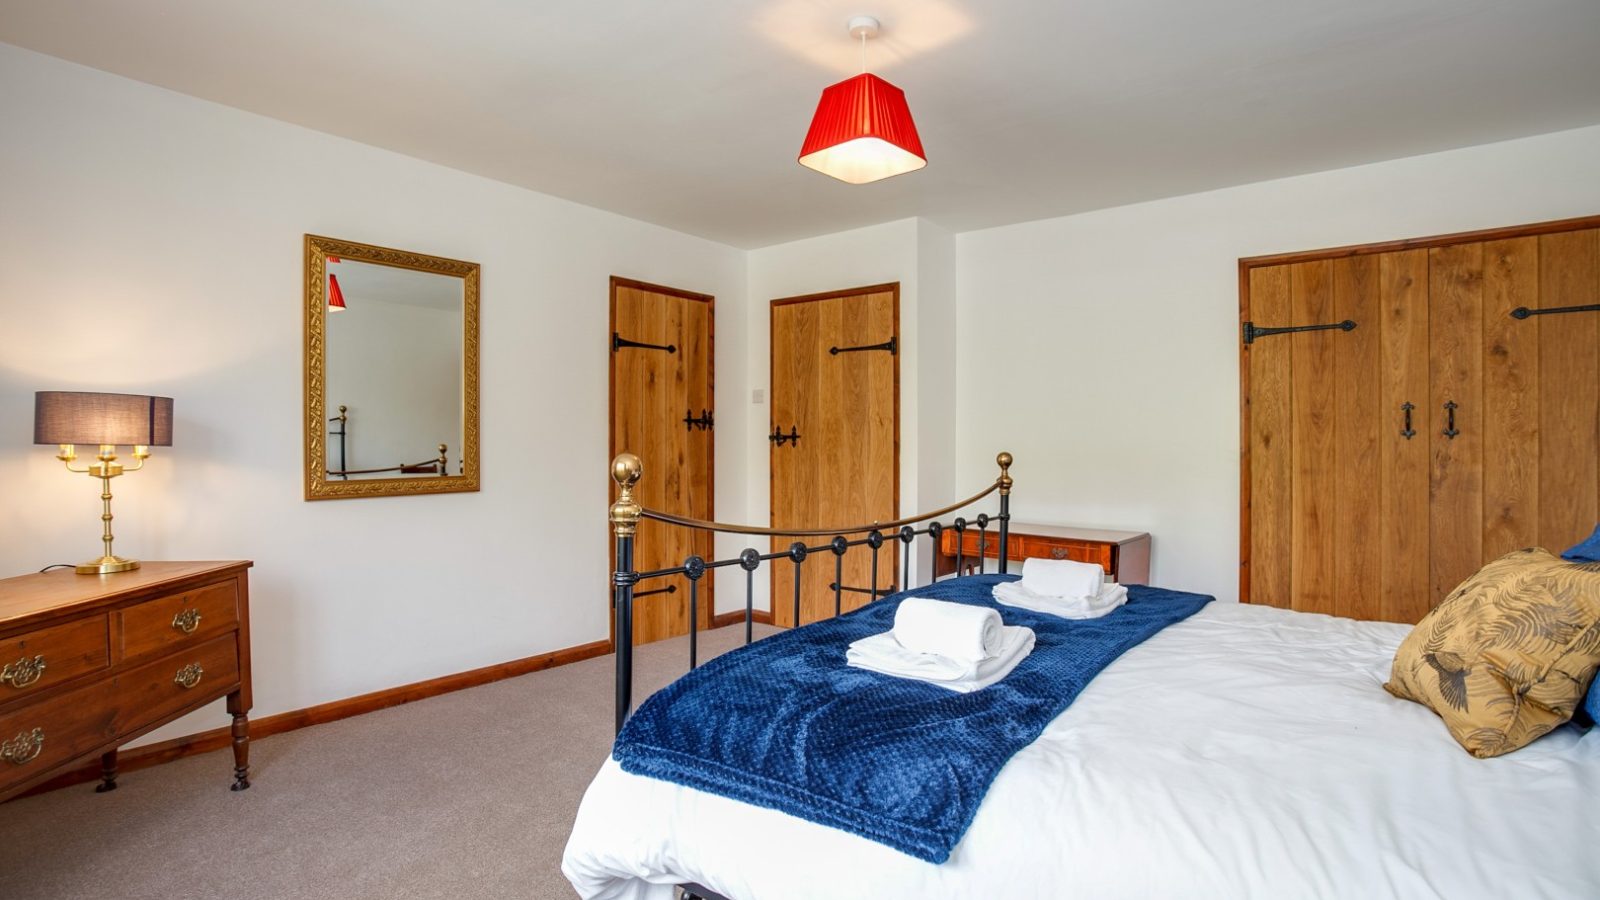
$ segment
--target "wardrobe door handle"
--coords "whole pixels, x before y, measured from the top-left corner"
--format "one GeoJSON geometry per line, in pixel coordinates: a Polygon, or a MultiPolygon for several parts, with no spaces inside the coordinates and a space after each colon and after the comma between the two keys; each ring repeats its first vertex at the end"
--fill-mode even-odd
{"type": "Polygon", "coordinates": [[[1447,414],[1447,421],[1446,428],[1441,434],[1452,440],[1461,433],[1456,427],[1455,420],[1455,413],[1458,406],[1454,401],[1447,401],[1443,407],[1447,414]]]}
{"type": "Polygon", "coordinates": [[[1400,433],[1405,439],[1410,440],[1415,436],[1416,432],[1413,426],[1412,416],[1415,405],[1409,401],[1402,404],[1401,408],[1404,414],[1404,426],[1400,433]]]}

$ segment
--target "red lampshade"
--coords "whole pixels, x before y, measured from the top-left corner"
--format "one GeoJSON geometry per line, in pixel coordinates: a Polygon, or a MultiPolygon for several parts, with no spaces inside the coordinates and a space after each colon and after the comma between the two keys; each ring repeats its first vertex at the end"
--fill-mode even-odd
{"type": "Polygon", "coordinates": [[[347,307],[337,280],[337,276],[329,273],[328,308],[328,312],[344,311],[347,307]]]}
{"type": "Polygon", "coordinates": [[[800,164],[851,184],[863,184],[922,168],[926,165],[926,157],[903,91],[871,73],[863,73],[825,88],[798,159],[800,164]]]}

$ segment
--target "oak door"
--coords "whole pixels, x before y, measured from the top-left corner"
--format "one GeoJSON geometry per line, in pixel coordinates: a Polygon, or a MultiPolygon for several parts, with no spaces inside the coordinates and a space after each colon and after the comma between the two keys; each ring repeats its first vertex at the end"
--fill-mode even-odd
{"type": "MultiPolygon", "coordinates": [[[[897,283],[834,293],[776,300],[771,304],[771,420],[769,428],[772,527],[819,528],[893,521],[898,515],[899,344],[897,283]]],[[[843,558],[838,607],[846,612],[892,590],[898,576],[898,544],[891,539],[876,554],[867,546],[852,548],[843,558]],[[872,581],[874,554],[878,565],[876,586],[872,581]]],[[[835,561],[831,552],[812,556],[801,568],[800,624],[835,614],[835,561]]],[[[779,560],[772,565],[772,612],[775,625],[794,625],[794,565],[779,560]]],[[[774,538],[772,548],[781,551],[800,538],[774,538]]]]}
{"type": "MultiPolygon", "coordinates": [[[[632,452],[641,458],[645,472],[634,495],[646,508],[708,520],[713,518],[714,418],[713,385],[713,297],[614,277],[611,282],[611,334],[609,338],[611,394],[610,453],[632,452]]],[[[689,632],[689,582],[679,575],[641,582],[635,593],[633,636],[641,644],[689,632]]],[[[712,559],[711,533],[641,520],[635,543],[635,570],[644,571],[681,565],[690,554],[712,559]]],[[[712,578],[703,578],[699,586],[699,628],[709,627],[712,607],[712,578]]]]}
{"type": "Polygon", "coordinates": [[[1537,545],[1558,552],[1590,533],[1600,514],[1600,310],[1521,313],[1600,304],[1600,230],[1583,229],[1263,266],[1248,270],[1246,319],[1267,326],[1358,322],[1354,331],[1320,330],[1256,338],[1244,351],[1247,481],[1244,595],[1253,602],[1359,618],[1415,622],[1484,563],[1515,549],[1537,545]]]}

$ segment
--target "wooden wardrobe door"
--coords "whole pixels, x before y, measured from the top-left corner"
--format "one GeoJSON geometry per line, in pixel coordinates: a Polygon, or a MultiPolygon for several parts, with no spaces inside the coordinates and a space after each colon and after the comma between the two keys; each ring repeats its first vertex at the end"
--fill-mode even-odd
{"type": "MultiPolygon", "coordinates": [[[[713,519],[713,428],[686,422],[712,410],[712,297],[618,279],[612,281],[611,414],[611,453],[632,452],[641,458],[645,473],[634,496],[647,508],[703,519],[713,519]]],[[[643,582],[635,594],[634,635],[637,645],[688,632],[689,626],[688,580],[680,575],[643,582]]],[[[646,520],[638,523],[635,570],[646,571],[680,565],[692,554],[713,558],[712,534],[646,520]]],[[[709,576],[699,583],[699,628],[709,627],[712,608],[712,580],[709,576]]]]}
{"type": "Polygon", "coordinates": [[[1372,619],[1416,620],[1412,610],[1427,608],[1428,538],[1428,440],[1418,432],[1406,437],[1404,404],[1412,403],[1415,429],[1423,428],[1429,381],[1428,322],[1428,270],[1426,250],[1259,267],[1250,271],[1250,319],[1266,325],[1316,325],[1353,320],[1354,330],[1318,330],[1256,339],[1248,349],[1250,486],[1249,601],[1301,610],[1372,619]]]}
{"type": "MultiPolygon", "coordinates": [[[[891,286],[772,302],[772,424],[784,434],[799,432],[800,440],[771,445],[772,498],[771,517],[773,527],[814,528],[893,520],[898,514],[898,291],[891,286]],[[881,346],[893,340],[894,350],[881,346]]],[[[834,615],[834,562],[829,554],[802,567],[801,624],[834,615]]],[[[848,611],[872,600],[872,550],[857,546],[843,558],[840,609],[848,611]]],[[[772,611],[775,624],[790,626],[794,619],[794,568],[780,563],[772,566],[772,611]]],[[[897,580],[898,543],[887,541],[878,556],[877,590],[886,592],[897,580]]],[[[772,540],[773,551],[785,550],[797,538],[782,537],[772,540]]]]}

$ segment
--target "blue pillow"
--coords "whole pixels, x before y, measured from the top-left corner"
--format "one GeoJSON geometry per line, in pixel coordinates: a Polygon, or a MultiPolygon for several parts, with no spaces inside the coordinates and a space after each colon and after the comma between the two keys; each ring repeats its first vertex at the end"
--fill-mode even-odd
{"type": "Polygon", "coordinates": [[[1597,676],[1592,682],[1581,707],[1575,712],[1574,720],[1582,725],[1593,725],[1600,722],[1600,676],[1597,676]]]}
{"type": "Polygon", "coordinates": [[[1594,532],[1588,538],[1564,552],[1561,558],[1574,562],[1600,562],[1600,526],[1597,526],[1594,532]]]}

